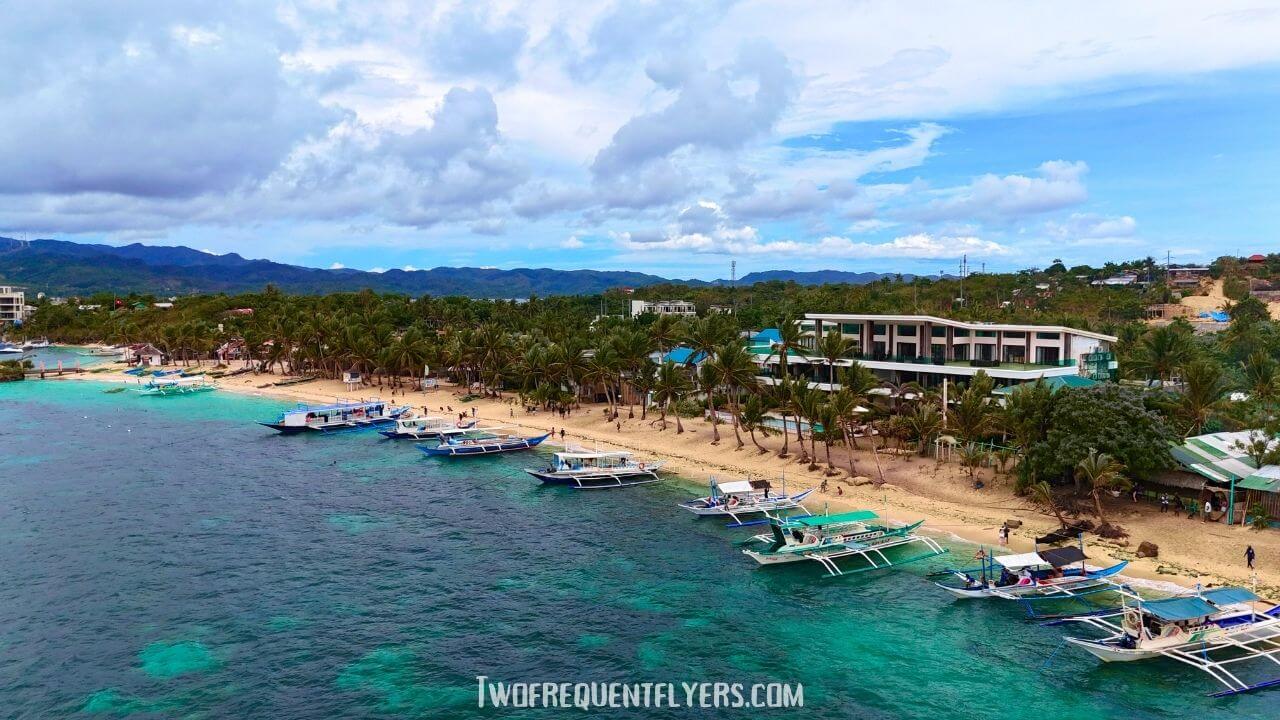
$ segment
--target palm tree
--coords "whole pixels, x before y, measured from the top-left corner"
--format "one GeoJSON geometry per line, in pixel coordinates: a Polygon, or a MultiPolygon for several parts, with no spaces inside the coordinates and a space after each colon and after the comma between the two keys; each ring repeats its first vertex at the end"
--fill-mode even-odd
{"type": "Polygon", "coordinates": [[[828,369],[828,382],[834,392],[835,376],[835,363],[839,360],[845,359],[853,350],[855,343],[837,330],[823,335],[817,349],[828,369]]]}
{"type": "Polygon", "coordinates": [[[1199,434],[1211,414],[1223,405],[1230,393],[1231,387],[1222,366],[1215,362],[1207,360],[1197,360],[1186,365],[1183,371],[1184,386],[1178,401],[1178,413],[1188,424],[1187,436],[1199,434]]]}
{"type": "Polygon", "coordinates": [[[974,442],[966,442],[958,448],[961,464],[967,471],[971,480],[975,478],[977,469],[988,458],[988,451],[986,447],[974,442]]]}
{"type": "Polygon", "coordinates": [[[649,396],[655,386],[657,378],[657,366],[646,357],[630,379],[630,383],[635,391],[639,396],[642,410],[641,421],[647,420],[647,409],[649,405],[649,396]]]}
{"type": "Polygon", "coordinates": [[[1186,332],[1173,325],[1169,325],[1154,329],[1140,339],[1134,349],[1133,356],[1127,360],[1127,365],[1132,373],[1149,380],[1156,380],[1161,386],[1194,357],[1194,346],[1186,332]]]}
{"type": "MultiPolygon", "coordinates": [[[[766,358],[766,365],[771,357],[778,356],[781,378],[791,380],[788,370],[788,357],[791,351],[802,346],[804,334],[799,323],[791,318],[784,317],[778,321],[777,326],[779,341],[774,343],[770,353],[766,358]]],[[[798,423],[795,431],[797,440],[804,441],[798,423]]],[[[807,389],[807,382],[804,383],[807,389]]]]}
{"type": "Polygon", "coordinates": [[[1244,386],[1249,395],[1251,400],[1266,408],[1275,403],[1280,396],[1280,370],[1276,361],[1265,352],[1258,351],[1249,355],[1245,360],[1240,363],[1244,378],[1244,386]]]}
{"type": "Polygon", "coordinates": [[[835,422],[839,427],[845,443],[849,474],[851,478],[856,475],[854,466],[853,441],[850,426],[856,421],[859,410],[858,399],[852,391],[842,387],[840,391],[833,394],[829,399],[829,404],[835,422]]]}
{"type": "Polygon", "coordinates": [[[919,402],[910,411],[899,416],[904,426],[916,441],[918,455],[925,455],[930,441],[934,439],[942,429],[942,417],[936,405],[931,402],[919,402]]]}
{"type": "Polygon", "coordinates": [[[708,361],[701,365],[699,375],[699,384],[707,399],[707,406],[709,411],[713,436],[712,441],[713,446],[719,444],[721,438],[718,431],[719,418],[715,403],[715,393],[721,382],[721,376],[718,367],[712,362],[708,361]]]}
{"type": "MultiPolygon", "coordinates": [[[[670,360],[663,362],[658,368],[653,391],[654,395],[654,400],[660,409],[661,414],[660,418],[664,431],[667,426],[666,416],[670,409],[684,399],[692,389],[692,383],[685,370],[670,360]]],[[[676,416],[677,434],[682,434],[684,430],[677,409],[676,416]]]]}
{"type": "Polygon", "coordinates": [[[786,378],[777,378],[773,385],[767,386],[765,392],[769,405],[777,408],[782,420],[783,425],[781,433],[783,438],[783,442],[778,454],[779,459],[789,457],[789,435],[787,431],[787,421],[792,405],[794,383],[786,378]]]}
{"type": "Polygon", "coordinates": [[[751,394],[741,408],[738,417],[739,424],[748,432],[751,439],[758,449],[760,455],[768,452],[767,448],[761,445],[756,436],[757,430],[763,436],[768,437],[772,430],[767,423],[767,408],[763,396],[756,394],[751,394]]]}
{"type": "MultiPolygon", "coordinates": [[[[758,383],[757,377],[758,369],[751,354],[740,343],[731,341],[716,348],[715,355],[707,364],[714,367],[714,371],[720,385],[724,387],[727,393],[732,413],[735,419],[739,416],[739,399],[741,391],[753,391],[758,383]]],[[[740,450],[745,444],[740,435],[738,424],[734,421],[734,432],[740,450]]]]}
{"type": "Polygon", "coordinates": [[[1029,494],[1033,501],[1049,509],[1058,521],[1060,527],[1068,527],[1068,523],[1063,517],[1056,498],[1050,485],[1044,481],[1030,484],[1027,489],[1029,494]]]}
{"type": "Polygon", "coordinates": [[[1105,517],[1101,500],[1101,493],[1112,490],[1126,490],[1130,485],[1129,480],[1122,475],[1123,465],[1106,453],[1100,453],[1094,448],[1090,448],[1088,455],[1077,463],[1075,469],[1079,476],[1089,484],[1091,494],[1100,523],[1099,534],[1103,534],[1110,526],[1105,517]]]}

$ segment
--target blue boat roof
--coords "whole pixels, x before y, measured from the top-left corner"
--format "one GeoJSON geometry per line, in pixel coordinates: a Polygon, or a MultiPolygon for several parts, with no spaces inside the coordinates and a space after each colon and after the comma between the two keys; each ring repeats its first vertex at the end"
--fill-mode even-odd
{"type": "Polygon", "coordinates": [[[691,363],[696,364],[701,362],[706,358],[706,354],[700,351],[696,352],[691,348],[682,346],[678,346],[670,350],[664,357],[664,361],[670,361],[679,364],[691,363]]]}
{"type": "Polygon", "coordinates": [[[1201,594],[1206,600],[1218,605],[1225,605],[1244,602],[1249,602],[1257,600],[1258,596],[1249,590],[1244,588],[1236,587],[1222,587],[1203,591],[1201,594]]]}
{"type": "Polygon", "coordinates": [[[1142,606],[1143,611],[1162,620],[1172,622],[1196,619],[1217,613],[1219,609],[1214,605],[1199,597],[1177,597],[1146,602],[1142,606]]]}

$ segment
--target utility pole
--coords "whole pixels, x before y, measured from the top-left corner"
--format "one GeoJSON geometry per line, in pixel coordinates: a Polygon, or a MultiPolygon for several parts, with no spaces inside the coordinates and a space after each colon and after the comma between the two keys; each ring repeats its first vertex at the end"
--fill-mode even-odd
{"type": "Polygon", "coordinates": [[[731,303],[732,313],[736,316],[737,312],[736,297],[736,258],[731,261],[731,303]]]}

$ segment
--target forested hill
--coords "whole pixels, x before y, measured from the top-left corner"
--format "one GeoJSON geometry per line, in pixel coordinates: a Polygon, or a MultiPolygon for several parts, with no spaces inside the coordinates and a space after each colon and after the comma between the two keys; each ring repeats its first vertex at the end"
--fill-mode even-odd
{"type": "MultiPolygon", "coordinates": [[[[523,298],[533,296],[598,294],[608,289],[622,287],[638,288],[663,283],[700,287],[727,281],[673,280],[639,272],[586,270],[461,268],[442,267],[426,270],[372,272],[350,269],[319,269],[243,257],[237,254],[216,255],[182,246],[171,247],[133,244],[120,247],[53,240],[23,241],[0,237],[0,281],[52,294],[88,295],[97,292],[168,294],[254,292],[270,283],[286,293],[321,294],[368,289],[414,295],[458,295],[479,298],[523,298]]],[[[880,274],[825,270],[812,272],[768,271],[749,274],[740,280],[741,284],[782,279],[806,286],[835,282],[858,284],[879,280],[880,274]]]]}

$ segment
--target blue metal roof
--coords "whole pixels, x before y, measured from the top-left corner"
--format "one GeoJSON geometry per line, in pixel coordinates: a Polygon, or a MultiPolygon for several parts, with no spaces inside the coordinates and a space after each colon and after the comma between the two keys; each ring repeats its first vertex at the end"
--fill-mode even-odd
{"type": "Polygon", "coordinates": [[[663,358],[664,361],[670,361],[679,364],[691,363],[696,364],[701,362],[706,358],[706,354],[702,352],[696,352],[691,348],[679,346],[669,351],[663,358]]]}
{"type": "Polygon", "coordinates": [[[751,336],[750,343],[754,345],[757,344],[780,342],[781,339],[779,330],[776,328],[766,328],[751,336]]]}

